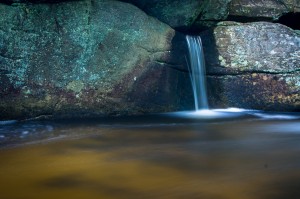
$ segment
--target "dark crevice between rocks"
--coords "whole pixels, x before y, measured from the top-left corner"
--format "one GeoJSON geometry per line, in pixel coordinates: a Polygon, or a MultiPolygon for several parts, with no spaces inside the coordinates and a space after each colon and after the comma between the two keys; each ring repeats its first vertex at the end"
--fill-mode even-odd
{"type": "Polygon", "coordinates": [[[158,65],[163,65],[165,66],[181,72],[188,73],[190,72],[186,69],[184,69],[183,70],[182,65],[169,63],[163,61],[157,60],[156,60],[153,62],[160,64],[158,65]]]}
{"type": "Polygon", "coordinates": [[[0,57],[5,58],[3,59],[16,60],[20,60],[25,58],[23,57],[19,57],[15,56],[17,57],[10,56],[5,54],[0,51],[0,57]]]}
{"type": "Polygon", "coordinates": [[[235,72],[219,73],[211,73],[207,74],[208,78],[210,75],[210,77],[217,76],[239,76],[243,75],[260,74],[264,74],[275,75],[279,75],[292,74],[298,72],[300,72],[300,69],[296,69],[298,70],[288,71],[278,72],[262,71],[245,71],[235,72]]]}
{"type": "Polygon", "coordinates": [[[171,54],[168,60],[164,62],[170,66],[170,67],[177,70],[181,72],[187,73],[188,71],[187,63],[186,62],[185,55],[188,55],[188,51],[187,44],[185,39],[186,35],[181,33],[181,32],[176,31],[174,37],[172,38],[171,45],[171,54]]]}
{"type": "Polygon", "coordinates": [[[50,114],[46,114],[44,115],[40,115],[33,117],[22,119],[17,120],[20,122],[32,121],[43,120],[48,120],[54,118],[54,115],[50,114]]]}
{"type": "Polygon", "coordinates": [[[199,30],[198,28],[192,26],[190,27],[183,26],[181,27],[176,27],[175,29],[176,31],[182,33],[180,34],[189,35],[199,35],[199,33],[203,30],[199,30]]]}
{"type": "Polygon", "coordinates": [[[176,30],[177,31],[183,34],[188,35],[194,36],[198,36],[202,33],[201,32],[205,31],[209,29],[214,29],[212,28],[216,27],[217,23],[221,21],[216,21],[211,20],[207,21],[204,22],[208,22],[215,23],[215,25],[213,26],[208,27],[206,26],[197,25],[193,25],[190,27],[177,27],[176,30]]]}
{"type": "Polygon", "coordinates": [[[285,25],[293,29],[295,29],[300,30],[300,25],[299,21],[300,17],[300,13],[288,13],[284,15],[283,15],[277,20],[273,20],[272,18],[264,17],[253,17],[237,16],[229,15],[226,20],[228,21],[232,21],[244,23],[256,22],[261,21],[279,23],[285,25]]]}
{"type": "Polygon", "coordinates": [[[54,3],[58,3],[72,1],[84,1],[82,0],[0,0],[0,3],[2,3],[10,5],[24,4],[39,3],[50,4],[54,3]]]}
{"type": "Polygon", "coordinates": [[[293,29],[295,29],[300,30],[300,13],[289,13],[287,14],[286,14],[282,16],[276,21],[274,22],[279,23],[285,25],[293,29]]]}
{"type": "Polygon", "coordinates": [[[237,16],[229,15],[226,19],[226,21],[232,21],[244,23],[257,22],[259,21],[272,22],[272,19],[267,17],[251,17],[241,16],[237,16]]]}

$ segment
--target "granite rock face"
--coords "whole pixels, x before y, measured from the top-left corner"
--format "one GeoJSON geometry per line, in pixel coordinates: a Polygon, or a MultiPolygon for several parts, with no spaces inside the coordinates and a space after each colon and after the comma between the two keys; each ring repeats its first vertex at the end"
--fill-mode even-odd
{"type": "MultiPolygon", "coordinates": [[[[297,24],[300,12],[300,0],[220,0],[151,0],[153,1],[145,0],[119,0],[125,2],[130,3],[138,7],[148,14],[167,24],[176,30],[187,32],[198,32],[215,26],[218,22],[226,20],[243,22],[262,21],[276,21],[287,14],[297,13],[297,16],[290,17],[287,21],[293,20],[297,24]]],[[[12,5],[16,5],[24,3],[30,4],[39,3],[43,3],[50,4],[69,1],[86,1],[84,0],[0,0],[0,2],[12,5]]]]}
{"type": "Polygon", "coordinates": [[[183,66],[178,55],[181,50],[171,43],[179,37],[172,28],[149,16],[134,6],[129,4],[116,1],[95,1],[87,0],[52,4],[22,4],[15,6],[0,4],[0,78],[1,86],[0,95],[1,99],[0,104],[1,115],[0,119],[25,118],[35,117],[43,115],[64,116],[116,115],[137,114],[151,112],[173,111],[181,108],[181,95],[186,95],[185,82],[189,83],[188,74],[181,72],[183,66]]]}
{"type": "Polygon", "coordinates": [[[193,30],[200,31],[213,27],[220,21],[226,20],[229,14],[229,4],[232,0],[208,0],[203,3],[202,10],[197,19],[191,28],[193,30]]]}
{"type": "Polygon", "coordinates": [[[183,31],[187,31],[193,29],[203,29],[215,25],[218,21],[226,19],[228,12],[229,7],[228,6],[230,0],[166,0],[155,0],[151,1],[145,0],[122,0],[131,3],[137,6],[143,10],[151,16],[155,17],[165,23],[169,25],[177,30],[183,31]]]}
{"type": "Polygon", "coordinates": [[[287,13],[293,13],[300,12],[300,1],[298,0],[250,0],[252,1],[246,0],[231,0],[229,7],[229,12],[231,16],[235,17],[248,18],[248,20],[252,18],[252,20],[263,20],[261,19],[272,21],[276,20],[283,15],[287,13]]]}
{"type": "Polygon", "coordinates": [[[205,0],[168,0],[155,0],[151,1],[143,0],[128,0],[126,1],[132,3],[137,6],[143,10],[148,14],[155,17],[161,21],[169,25],[174,28],[181,28],[190,27],[194,22],[197,18],[200,13],[202,8],[201,8],[205,0]]]}
{"type": "Polygon", "coordinates": [[[213,107],[225,107],[229,106],[267,110],[295,111],[300,109],[300,35],[293,30],[283,25],[265,22],[245,23],[245,24],[233,22],[220,22],[218,26],[211,31],[207,31],[202,34],[206,58],[210,101],[213,107]]]}
{"type": "MultiPolygon", "coordinates": [[[[300,0],[222,0],[181,0],[183,1],[175,0],[155,0],[151,1],[145,0],[121,0],[123,1],[131,3],[137,6],[143,10],[148,14],[171,26],[173,28],[180,31],[191,32],[198,32],[215,26],[218,22],[226,20],[245,22],[260,21],[276,21],[286,14],[293,13],[300,13],[300,0]]],[[[299,15],[288,18],[288,22],[292,20],[297,23],[299,15]]]]}

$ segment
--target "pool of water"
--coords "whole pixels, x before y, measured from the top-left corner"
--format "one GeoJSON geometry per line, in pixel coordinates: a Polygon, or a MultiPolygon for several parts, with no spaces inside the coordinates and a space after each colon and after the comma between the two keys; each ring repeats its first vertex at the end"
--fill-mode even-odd
{"type": "Polygon", "coordinates": [[[140,198],[201,199],[273,199],[300,198],[300,114],[282,113],[265,113],[253,110],[231,109],[195,112],[182,112],[144,116],[109,118],[101,118],[81,120],[0,121],[0,188],[1,198],[10,199],[61,198],[142,199],[140,198]]]}

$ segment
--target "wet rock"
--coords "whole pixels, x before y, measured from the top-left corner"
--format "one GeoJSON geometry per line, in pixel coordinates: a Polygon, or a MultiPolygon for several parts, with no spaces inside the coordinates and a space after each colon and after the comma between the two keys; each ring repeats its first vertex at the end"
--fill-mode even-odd
{"type": "Polygon", "coordinates": [[[208,77],[209,93],[209,100],[212,107],[236,107],[249,109],[253,109],[275,111],[300,111],[300,73],[296,72],[292,74],[267,74],[259,73],[235,75],[210,76],[208,77]]]}
{"type": "Polygon", "coordinates": [[[284,25],[265,22],[245,23],[245,24],[233,22],[221,22],[216,28],[211,31],[207,31],[202,34],[209,78],[209,95],[212,106],[221,107],[233,106],[237,107],[270,110],[300,110],[300,79],[299,75],[300,67],[300,39],[299,34],[284,25]]]}
{"type": "Polygon", "coordinates": [[[1,83],[0,98],[1,119],[34,117],[43,115],[68,116],[117,115],[169,111],[181,109],[182,102],[180,96],[186,92],[184,88],[185,82],[189,83],[187,72],[182,72],[184,57],[177,56],[183,49],[174,49],[172,42],[183,37],[168,26],[149,16],[134,6],[116,1],[87,1],[66,2],[55,4],[22,4],[15,6],[0,4],[0,79],[1,83]]]}

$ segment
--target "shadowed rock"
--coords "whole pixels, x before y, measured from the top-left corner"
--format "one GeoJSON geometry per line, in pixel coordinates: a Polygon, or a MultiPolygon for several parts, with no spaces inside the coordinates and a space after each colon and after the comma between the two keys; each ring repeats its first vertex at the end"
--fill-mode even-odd
{"type": "MultiPolygon", "coordinates": [[[[163,22],[180,31],[189,32],[199,32],[208,28],[216,26],[218,22],[226,20],[245,22],[262,21],[277,21],[278,19],[286,14],[299,13],[300,9],[300,1],[286,0],[282,1],[278,0],[234,0],[184,0],[180,1],[168,0],[156,0],[152,1],[142,0],[122,0],[131,3],[139,7],[151,16],[155,17],[163,22]]],[[[288,19],[297,22],[297,16],[293,19],[288,19]]]]}
{"type": "Polygon", "coordinates": [[[156,0],[152,1],[142,0],[122,0],[134,4],[143,10],[151,16],[155,17],[165,23],[169,25],[177,30],[184,31],[189,31],[193,30],[198,31],[205,28],[210,27],[215,25],[218,21],[226,19],[228,12],[228,4],[230,0],[173,0],[156,0]]]}

